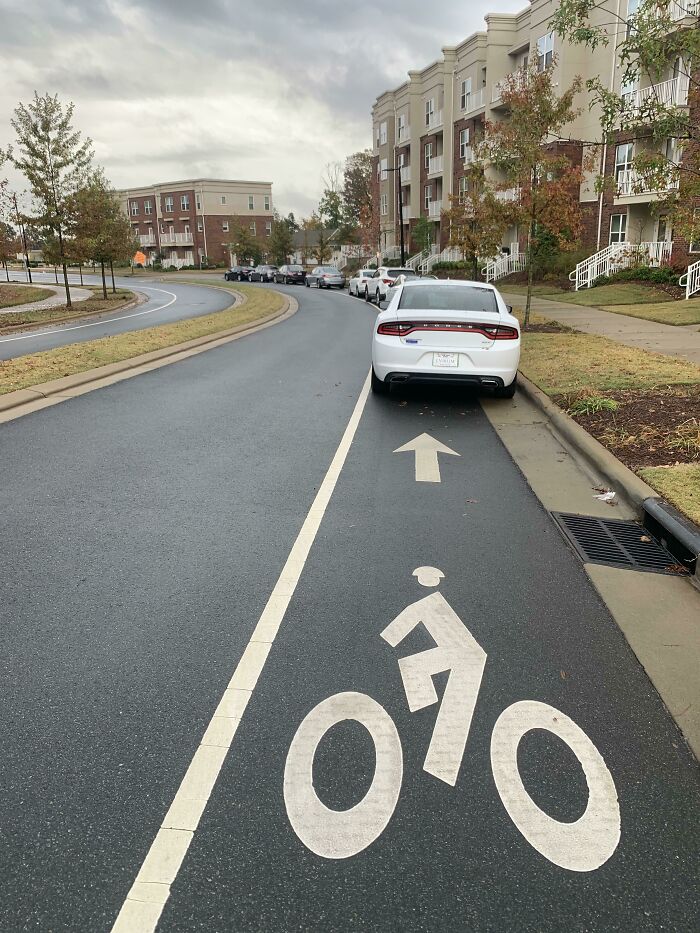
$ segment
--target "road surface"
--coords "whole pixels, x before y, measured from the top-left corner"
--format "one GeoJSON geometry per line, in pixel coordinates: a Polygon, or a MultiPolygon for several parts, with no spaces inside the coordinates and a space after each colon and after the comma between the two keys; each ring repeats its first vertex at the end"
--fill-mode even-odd
{"type": "Polygon", "coordinates": [[[291,319],[260,333],[0,426],[4,585],[0,612],[3,727],[0,930],[109,931],[122,910],[122,929],[152,929],[125,920],[160,915],[159,931],[601,931],[690,931],[698,928],[698,764],[579,563],[502,445],[474,396],[425,390],[383,398],[365,396],[373,309],[343,295],[296,289],[302,307],[291,319]],[[425,433],[455,453],[437,453],[439,482],[416,481],[416,452],[394,452],[425,433]],[[162,862],[146,858],[166,838],[162,862]]]}

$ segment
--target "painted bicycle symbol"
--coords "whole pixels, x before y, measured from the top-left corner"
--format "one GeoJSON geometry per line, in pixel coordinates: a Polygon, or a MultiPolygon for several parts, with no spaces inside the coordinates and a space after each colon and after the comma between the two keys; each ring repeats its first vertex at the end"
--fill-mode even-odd
{"type": "MultiPolygon", "coordinates": [[[[620,840],[620,809],[614,781],[601,755],[588,736],[567,715],[545,703],[529,700],[514,703],[502,712],[494,725],[490,746],[490,761],[496,787],[509,817],[530,845],[555,865],[575,872],[590,872],[602,866],[613,854],[620,840]],[[538,807],[525,788],[517,765],[518,744],[527,733],[536,729],[553,733],[570,748],[582,767],[588,787],[588,802],[582,817],[571,823],[555,820],[538,807]]],[[[303,844],[317,855],[329,859],[351,858],[372,844],[387,827],[398,801],[403,777],[403,750],[394,720],[378,702],[363,693],[345,692],[326,698],[307,714],[294,736],[287,757],[284,776],[284,799],[290,823],[303,844]],[[343,812],[330,809],[320,800],[313,785],[313,764],[318,745],[329,730],[345,720],[360,722],[370,734],[375,748],[375,771],[371,786],[361,801],[343,812]]],[[[424,770],[452,787],[456,785],[488,656],[440,592],[434,592],[404,609],[380,635],[394,649],[422,622],[436,646],[398,660],[409,711],[415,712],[440,702],[432,678],[439,673],[450,672],[424,762],[424,770]]],[[[437,587],[443,575],[437,568],[423,567],[414,572],[422,586],[437,587]]]]}

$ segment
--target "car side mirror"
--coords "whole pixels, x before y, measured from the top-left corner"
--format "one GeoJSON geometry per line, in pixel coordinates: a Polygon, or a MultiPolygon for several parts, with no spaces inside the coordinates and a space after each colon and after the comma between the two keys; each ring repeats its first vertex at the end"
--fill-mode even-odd
{"type": "Polygon", "coordinates": [[[510,315],[511,314],[512,316],[513,312],[513,306],[511,305],[507,305],[507,309],[510,315]]]}

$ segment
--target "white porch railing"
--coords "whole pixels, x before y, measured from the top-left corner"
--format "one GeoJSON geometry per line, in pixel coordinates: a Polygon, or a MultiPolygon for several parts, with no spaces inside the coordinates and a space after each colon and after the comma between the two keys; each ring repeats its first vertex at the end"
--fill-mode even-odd
{"type": "Polygon", "coordinates": [[[428,203],[428,217],[432,219],[439,219],[442,212],[442,207],[443,203],[442,200],[434,200],[428,203]]]}
{"type": "Polygon", "coordinates": [[[140,245],[145,247],[152,246],[156,246],[157,242],[154,235],[140,235],[139,238],[140,245]]]}
{"type": "Polygon", "coordinates": [[[673,21],[678,21],[683,19],[687,16],[697,16],[699,11],[700,5],[699,0],[673,0],[669,6],[669,15],[673,21]]]}
{"type": "Polygon", "coordinates": [[[662,189],[651,187],[645,182],[639,172],[634,169],[620,171],[616,180],[617,190],[617,197],[623,197],[632,196],[640,194],[652,194],[660,191],[676,189],[679,184],[678,179],[671,179],[666,187],[662,189]]]}
{"type": "Polygon", "coordinates": [[[526,265],[525,254],[518,251],[508,254],[503,254],[487,261],[486,265],[482,268],[481,273],[484,277],[486,282],[489,283],[497,280],[515,272],[523,271],[526,265]]]}
{"type": "Polygon", "coordinates": [[[633,112],[641,109],[650,100],[664,107],[675,106],[684,106],[688,103],[689,77],[684,75],[650,86],[633,90],[622,95],[626,109],[633,112]]]}
{"type": "Polygon", "coordinates": [[[521,188],[517,187],[495,191],[495,199],[502,201],[519,201],[521,188]]]}
{"type": "Polygon", "coordinates": [[[397,146],[401,146],[405,145],[410,142],[411,134],[410,125],[406,125],[401,129],[397,128],[397,146]]]}
{"type": "Polygon", "coordinates": [[[400,180],[402,185],[406,185],[410,184],[411,180],[411,170],[410,166],[403,166],[400,170],[400,180]]]}
{"type": "Polygon", "coordinates": [[[463,111],[465,113],[471,113],[484,107],[486,102],[486,89],[483,87],[466,96],[465,107],[463,111]]]}
{"type": "Polygon", "coordinates": [[[679,278],[679,286],[684,287],[686,291],[685,298],[688,299],[697,292],[700,292],[700,259],[689,266],[686,272],[679,278]]]}
{"type": "Polygon", "coordinates": [[[492,87],[491,104],[495,104],[501,101],[501,96],[504,88],[508,86],[510,77],[514,77],[514,86],[517,88],[524,86],[527,82],[527,72],[521,69],[508,74],[502,79],[494,84],[492,87]]]}
{"type": "Polygon", "coordinates": [[[428,172],[428,176],[442,173],[444,169],[444,155],[429,158],[428,172]]]}
{"type": "Polygon", "coordinates": [[[161,246],[182,246],[193,245],[193,233],[160,233],[160,242],[161,246]]]}
{"type": "Polygon", "coordinates": [[[411,219],[411,205],[402,205],[402,217],[404,223],[411,219]]]}
{"type": "Polygon", "coordinates": [[[399,260],[401,256],[401,251],[399,246],[393,246],[395,247],[390,247],[384,250],[382,254],[383,258],[388,261],[399,260]]]}
{"type": "Polygon", "coordinates": [[[421,262],[418,267],[418,271],[422,274],[426,274],[430,272],[435,265],[440,262],[456,262],[462,260],[462,255],[459,250],[452,248],[447,248],[438,253],[436,246],[435,251],[426,256],[421,262]]]}
{"type": "Polygon", "coordinates": [[[575,285],[575,291],[584,287],[590,288],[598,278],[635,264],[658,266],[669,261],[673,245],[672,241],[651,241],[638,244],[624,243],[611,244],[578,264],[575,270],[570,273],[569,278],[575,285]]]}
{"type": "Polygon", "coordinates": [[[426,127],[429,129],[434,129],[439,127],[443,125],[443,110],[441,109],[432,112],[426,119],[426,127]]]}
{"type": "Polygon", "coordinates": [[[422,251],[415,254],[407,260],[404,267],[412,270],[415,272],[423,260],[426,254],[424,251],[422,251]]]}

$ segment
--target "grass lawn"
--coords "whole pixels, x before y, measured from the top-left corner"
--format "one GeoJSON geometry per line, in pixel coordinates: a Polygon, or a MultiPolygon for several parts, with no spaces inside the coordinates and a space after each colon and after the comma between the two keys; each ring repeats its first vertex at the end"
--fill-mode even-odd
{"type": "Polygon", "coordinates": [[[14,283],[0,283],[0,308],[7,308],[27,303],[40,301],[53,296],[54,292],[45,288],[27,285],[18,285],[14,283]]]}
{"type": "Polygon", "coordinates": [[[244,294],[246,300],[238,307],[191,319],[72,345],[0,362],[0,395],[58,378],[134,357],[147,352],[175,345],[195,338],[209,335],[268,316],[281,308],[285,297],[281,293],[236,285],[236,290],[244,294]]]}
{"type": "Polygon", "coordinates": [[[685,325],[700,324],[700,298],[687,300],[668,301],[655,303],[623,305],[611,305],[601,306],[602,310],[671,325],[685,325]]]}
{"type": "MultiPolygon", "coordinates": [[[[563,297],[569,294],[568,292],[555,286],[550,283],[534,283],[532,293],[536,297],[563,297]]],[[[520,295],[527,295],[527,284],[509,284],[505,283],[495,283],[499,290],[505,293],[510,293],[520,295]]]]}
{"type": "MultiPolygon", "coordinates": [[[[643,305],[659,303],[670,304],[678,304],[682,302],[669,302],[667,294],[659,289],[639,283],[631,282],[623,282],[575,291],[565,291],[546,283],[540,283],[534,286],[533,295],[540,298],[564,301],[571,304],[593,307],[600,307],[606,310],[614,310],[609,306],[624,305],[643,305]]],[[[522,295],[527,294],[527,287],[523,285],[509,286],[503,283],[502,291],[522,295]]],[[[620,308],[618,313],[632,313],[620,308]]]]}
{"type": "Polygon", "coordinates": [[[690,519],[700,526],[700,463],[678,464],[645,469],[639,471],[641,478],[655,489],[677,508],[686,514],[690,519]]]}
{"type": "Polygon", "coordinates": [[[126,289],[117,289],[116,294],[108,290],[108,296],[106,300],[102,297],[102,287],[86,287],[92,291],[95,297],[82,301],[73,303],[70,309],[64,304],[32,311],[0,313],[0,333],[20,328],[27,325],[48,323],[87,316],[101,312],[116,310],[134,297],[133,292],[126,289]]]}

